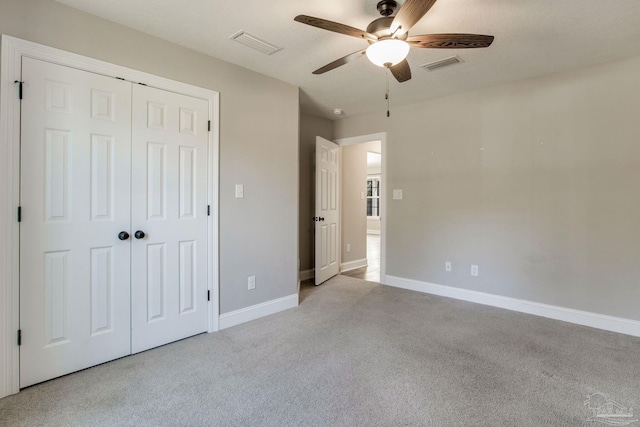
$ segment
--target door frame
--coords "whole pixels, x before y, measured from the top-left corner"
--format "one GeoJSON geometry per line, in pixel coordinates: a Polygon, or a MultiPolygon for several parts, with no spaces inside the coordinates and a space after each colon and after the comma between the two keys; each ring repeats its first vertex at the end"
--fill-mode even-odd
{"type": "Polygon", "coordinates": [[[16,217],[20,199],[20,101],[17,95],[17,83],[21,75],[21,58],[25,56],[111,77],[118,77],[134,83],[143,83],[149,86],[206,100],[209,105],[209,119],[212,125],[208,137],[209,154],[208,163],[208,203],[211,207],[211,214],[208,218],[208,270],[207,285],[212,297],[208,304],[208,332],[219,331],[219,134],[219,92],[176,81],[13,37],[2,34],[0,69],[0,159],[0,314],[0,398],[19,392],[19,347],[17,343],[17,332],[19,328],[19,301],[20,285],[19,262],[19,225],[16,217]]]}
{"type": "MultiPolygon", "coordinates": [[[[341,147],[376,141],[381,141],[381,186],[380,191],[382,195],[380,199],[381,234],[380,245],[380,284],[386,284],[386,223],[387,201],[387,132],[381,132],[379,133],[369,134],[352,137],[334,139],[334,141],[341,147]]],[[[342,209],[342,193],[341,191],[340,199],[341,211],[342,209]]],[[[340,235],[340,242],[342,247],[342,239],[340,235]]]]}

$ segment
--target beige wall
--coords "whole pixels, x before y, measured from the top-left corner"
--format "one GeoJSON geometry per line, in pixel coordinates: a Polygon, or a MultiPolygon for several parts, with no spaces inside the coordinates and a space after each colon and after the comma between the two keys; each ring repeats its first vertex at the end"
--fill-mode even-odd
{"type": "Polygon", "coordinates": [[[638,320],[640,316],[640,261],[640,119],[640,56],[593,67],[527,80],[401,108],[395,107],[389,120],[384,117],[384,112],[338,121],[334,129],[336,139],[388,131],[386,274],[638,320]],[[394,200],[389,197],[392,189],[403,189],[404,200],[394,200]],[[470,264],[479,264],[479,277],[470,277],[470,264]],[[453,261],[453,272],[445,273],[444,261],[453,261]]]}
{"type": "Polygon", "coordinates": [[[49,0],[0,0],[0,32],[9,35],[221,92],[220,95],[220,312],[224,313],[297,293],[298,155],[298,88],[279,81],[75,10],[49,0]],[[234,184],[245,184],[245,199],[234,199],[234,184]],[[256,275],[256,290],[247,291],[247,278],[256,275]]]}
{"type": "Polygon", "coordinates": [[[320,136],[328,140],[333,140],[333,125],[330,120],[306,114],[300,114],[300,121],[299,173],[300,177],[299,200],[299,243],[300,271],[314,269],[314,223],[311,219],[314,215],[315,175],[315,156],[316,136],[320,136]]]}
{"type": "Polygon", "coordinates": [[[367,166],[367,151],[380,152],[380,141],[371,142],[352,145],[342,146],[341,195],[342,263],[365,259],[367,247],[366,238],[367,225],[366,208],[366,199],[361,198],[362,191],[366,195],[367,188],[366,183],[368,171],[367,166]],[[347,244],[350,244],[351,251],[347,253],[347,244]]]}

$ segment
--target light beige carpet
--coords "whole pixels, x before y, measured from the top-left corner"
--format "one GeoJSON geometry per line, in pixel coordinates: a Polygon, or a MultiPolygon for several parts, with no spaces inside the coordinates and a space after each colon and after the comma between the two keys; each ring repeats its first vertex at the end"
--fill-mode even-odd
{"type": "Polygon", "coordinates": [[[205,334],[35,386],[0,401],[0,423],[4,426],[399,426],[576,426],[587,425],[593,409],[583,403],[596,392],[592,402],[614,401],[624,407],[640,408],[640,339],[493,308],[387,287],[341,275],[318,287],[304,286],[300,307],[213,334],[205,334]]]}

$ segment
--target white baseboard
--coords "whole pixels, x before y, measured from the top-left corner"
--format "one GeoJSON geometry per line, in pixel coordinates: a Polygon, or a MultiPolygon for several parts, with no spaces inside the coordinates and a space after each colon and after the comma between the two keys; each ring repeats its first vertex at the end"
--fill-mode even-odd
{"type": "Polygon", "coordinates": [[[220,330],[224,329],[273,314],[298,306],[299,302],[297,293],[288,296],[276,299],[255,305],[227,313],[223,314],[219,316],[219,326],[220,330]]]}
{"type": "MultiPolygon", "coordinates": [[[[358,268],[365,267],[368,265],[366,258],[358,260],[349,262],[341,264],[341,272],[345,272],[353,270],[358,268]]],[[[315,275],[315,269],[305,270],[299,271],[299,280],[301,281],[305,280],[314,279],[315,275]]]]}
{"type": "Polygon", "coordinates": [[[385,285],[467,301],[558,320],[599,329],[640,337],[640,321],[616,317],[568,308],[486,293],[425,282],[386,275],[384,279],[385,285]]]}
{"type": "Polygon", "coordinates": [[[368,266],[367,259],[365,258],[357,260],[348,262],[341,264],[341,272],[345,272],[349,271],[363,267],[364,267],[368,266]]]}
{"type": "Polygon", "coordinates": [[[378,235],[382,234],[380,230],[368,229],[367,230],[367,234],[378,235]]]}
{"type": "Polygon", "coordinates": [[[311,269],[307,270],[299,271],[299,280],[302,281],[312,279],[315,277],[315,271],[314,269],[311,269]]]}

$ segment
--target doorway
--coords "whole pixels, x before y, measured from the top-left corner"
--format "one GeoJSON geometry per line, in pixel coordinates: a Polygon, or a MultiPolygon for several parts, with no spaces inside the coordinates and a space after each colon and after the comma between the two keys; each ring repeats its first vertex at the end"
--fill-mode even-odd
{"type": "Polygon", "coordinates": [[[337,140],[342,149],[342,253],[341,274],[356,278],[382,283],[384,278],[384,224],[385,196],[384,151],[386,147],[386,133],[337,140]]]}

